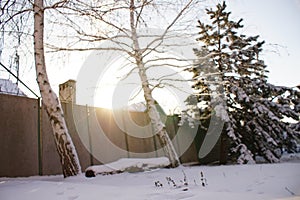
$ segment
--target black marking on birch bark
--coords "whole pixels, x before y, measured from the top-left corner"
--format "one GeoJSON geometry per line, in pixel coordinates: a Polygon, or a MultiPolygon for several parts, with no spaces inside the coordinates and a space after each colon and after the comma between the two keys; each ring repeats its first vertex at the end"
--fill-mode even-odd
{"type": "Polygon", "coordinates": [[[75,164],[74,166],[74,163],[76,163],[74,158],[74,154],[70,148],[68,148],[70,144],[70,142],[64,140],[63,136],[66,136],[66,133],[63,133],[59,135],[57,133],[57,138],[59,145],[58,144],[60,154],[61,162],[62,164],[63,162],[62,168],[64,176],[65,177],[71,176],[78,173],[79,169],[77,165],[75,164]],[[68,156],[69,155],[71,156],[68,156]],[[67,167],[68,166],[70,167],[67,167]]]}
{"type": "Polygon", "coordinates": [[[61,122],[57,119],[58,118],[54,116],[50,116],[50,121],[52,121],[54,125],[59,123],[61,122]]]}

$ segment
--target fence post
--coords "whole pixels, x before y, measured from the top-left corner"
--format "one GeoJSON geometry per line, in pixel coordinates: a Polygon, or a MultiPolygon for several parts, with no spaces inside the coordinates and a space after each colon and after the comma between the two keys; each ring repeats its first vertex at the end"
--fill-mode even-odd
{"type": "Polygon", "coordinates": [[[89,118],[90,114],[88,105],[86,103],[86,107],[87,123],[88,138],[89,140],[89,148],[90,160],[90,164],[92,165],[94,164],[93,159],[93,154],[92,141],[91,137],[90,128],[89,118]]]}
{"type": "Polygon", "coordinates": [[[123,113],[127,111],[122,111],[124,110],[120,111],[122,119],[122,122],[124,126],[123,128],[124,128],[125,139],[125,143],[127,152],[127,157],[130,158],[129,145],[127,132],[126,128],[126,124],[124,118],[124,114],[123,113]]]}
{"type": "MultiPolygon", "coordinates": [[[[149,122],[151,125],[151,130],[150,130],[152,134],[154,148],[155,152],[155,156],[158,157],[159,157],[157,150],[158,150],[156,138],[156,135],[153,130],[151,122],[149,122]]],[[[144,116],[144,124],[146,124],[147,120],[146,116],[145,118],[144,116]]]]}
{"type": "Polygon", "coordinates": [[[39,96],[37,100],[38,106],[37,105],[38,113],[38,131],[37,129],[38,133],[38,173],[40,176],[43,175],[42,166],[43,162],[42,164],[42,147],[41,130],[41,110],[42,108],[41,103],[41,99],[39,96]]]}

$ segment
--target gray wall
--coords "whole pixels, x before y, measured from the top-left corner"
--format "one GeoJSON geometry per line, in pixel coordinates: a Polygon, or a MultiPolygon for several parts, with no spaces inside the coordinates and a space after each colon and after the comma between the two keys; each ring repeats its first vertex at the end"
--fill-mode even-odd
{"type": "MultiPolygon", "coordinates": [[[[132,112],[128,114],[122,111],[118,111],[114,114],[111,110],[68,104],[62,104],[68,129],[78,153],[80,162],[83,170],[92,165],[110,162],[125,157],[156,157],[164,155],[159,140],[156,136],[152,136],[152,130],[151,126],[147,126],[150,122],[147,114],[132,112]],[[129,133],[139,129],[138,134],[149,135],[143,139],[129,133]],[[133,121],[138,127],[128,127],[129,121],[133,121]],[[93,153],[94,157],[89,152],[93,153]]],[[[52,132],[48,117],[44,109],[40,109],[40,119],[38,116],[38,100],[22,97],[0,94],[0,177],[9,177],[39,175],[48,175],[61,174],[62,172],[58,155],[55,148],[52,132]],[[40,124],[40,132],[38,128],[40,124]]],[[[168,117],[166,120],[166,127],[171,139],[178,135],[182,135],[173,142],[176,150],[181,156],[180,158],[182,163],[195,162],[199,162],[197,152],[199,141],[192,143],[187,149],[182,147],[181,141],[191,138],[199,138],[194,135],[196,131],[186,131],[189,129],[178,129],[177,125],[178,121],[178,117],[168,117]]],[[[219,160],[219,146],[210,155],[209,162],[219,160]]]]}

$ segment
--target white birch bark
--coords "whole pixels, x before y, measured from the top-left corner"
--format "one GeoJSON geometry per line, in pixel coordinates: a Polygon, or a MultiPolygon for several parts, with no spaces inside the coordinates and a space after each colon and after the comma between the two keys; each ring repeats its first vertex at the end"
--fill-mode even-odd
{"type": "Polygon", "coordinates": [[[63,111],[57,96],[52,89],[49,82],[46,70],[44,52],[44,9],[43,0],[34,0],[34,45],[35,61],[37,80],[41,94],[43,102],[50,120],[54,136],[56,146],[58,153],[60,157],[61,164],[64,177],[73,176],[81,173],[81,169],[78,157],[74,145],[68,132],[64,118],[63,111]]]}
{"type": "Polygon", "coordinates": [[[136,27],[135,26],[135,7],[134,0],[130,0],[130,18],[131,36],[132,42],[133,40],[134,58],[139,72],[139,76],[142,84],[142,88],[144,93],[144,97],[147,105],[147,109],[152,125],[154,128],[154,133],[158,135],[161,144],[166,154],[170,161],[171,167],[177,167],[180,163],[179,158],[171,141],[163,123],[161,119],[158,111],[155,105],[154,99],[152,95],[152,91],[149,85],[148,77],[147,77],[145,64],[143,61],[143,56],[139,44],[136,27]]]}

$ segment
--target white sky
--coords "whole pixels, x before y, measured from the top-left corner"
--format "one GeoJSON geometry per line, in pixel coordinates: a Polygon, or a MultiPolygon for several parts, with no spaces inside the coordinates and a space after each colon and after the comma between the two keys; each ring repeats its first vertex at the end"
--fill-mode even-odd
{"type": "MultiPolygon", "coordinates": [[[[260,35],[260,39],[266,41],[264,48],[264,58],[270,72],[269,77],[270,82],[278,85],[295,86],[300,84],[300,58],[300,0],[229,0],[231,1],[226,1],[228,8],[227,10],[232,12],[232,17],[235,19],[243,18],[244,30],[245,34],[254,35],[260,35]]],[[[49,71],[49,75],[52,80],[53,85],[57,87],[60,83],[69,79],[76,79],[78,71],[82,63],[78,63],[77,58],[75,64],[71,61],[75,59],[71,57],[69,59],[69,65],[63,67],[61,66],[52,66],[49,71]],[[59,72],[62,72],[62,76],[58,77],[59,72]]],[[[222,2],[219,0],[215,0],[214,2],[222,2]]],[[[82,55],[82,60],[85,58],[82,55]]]]}
{"type": "Polygon", "coordinates": [[[269,74],[269,82],[278,85],[295,86],[300,84],[300,37],[300,0],[231,0],[227,2],[228,10],[232,11],[232,15],[236,18],[244,18],[244,23],[245,33],[248,33],[256,35],[260,35],[261,39],[267,41],[264,47],[265,51],[265,62],[268,66],[269,74]],[[279,54],[272,53],[272,51],[277,50],[279,54]],[[272,46],[276,44],[279,46],[272,46]]]}
{"type": "MultiPolygon", "coordinates": [[[[299,37],[300,33],[300,0],[250,0],[231,0],[227,2],[228,8],[227,10],[232,12],[232,17],[237,21],[240,17],[244,19],[243,24],[245,25],[243,31],[246,35],[260,35],[260,40],[265,40],[264,51],[263,56],[270,72],[269,74],[269,82],[278,85],[295,86],[300,84],[300,62],[298,58],[300,55],[300,41],[299,37]]],[[[222,1],[214,1],[218,3],[222,1]]]]}
{"type": "MultiPolygon", "coordinates": [[[[264,47],[265,51],[265,61],[270,72],[269,77],[269,82],[280,85],[293,86],[300,84],[300,77],[299,79],[300,71],[300,20],[300,0],[231,0],[226,2],[228,6],[227,10],[232,12],[232,16],[236,19],[243,18],[244,30],[245,34],[260,35],[260,39],[267,41],[264,47]],[[272,51],[278,51],[276,53],[272,51]]],[[[65,73],[65,80],[68,80],[68,73],[65,73]]],[[[222,1],[214,1],[218,3],[222,1]]],[[[71,71],[71,75],[75,73],[71,71]]]]}
{"type": "MultiPolygon", "coordinates": [[[[268,66],[269,74],[269,82],[279,85],[292,86],[300,85],[300,59],[299,61],[300,53],[300,0],[231,0],[226,2],[228,6],[227,10],[232,12],[232,16],[236,19],[243,18],[244,29],[244,33],[248,35],[260,35],[260,39],[266,41],[264,55],[265,61],[268,66]],[[272,52],[277,50],[277,53],[272,52]]],[[[59,60],[56,58],[55,64],[51,64],[51,58],[47,57],[47,65],[50,81],[57,92],[59,84],[68,80],[69,79],[76,79],[79,70],[89,52],[81,53],[80,57],[77,54],[72,57],[66,57],[59,60]]],[[[21,74],[21,79],[26,83],[32,86],[32,88],[37,89],[35,78],[34,68],[32,66],[30,73],[26,70],[22,69],[20,70],[27,73],[21,74]]],[[[219,0],[212,1],[207,1],[211,3],[209,7],[214,6],[216,2],[223,2],[219,0]]]]}

